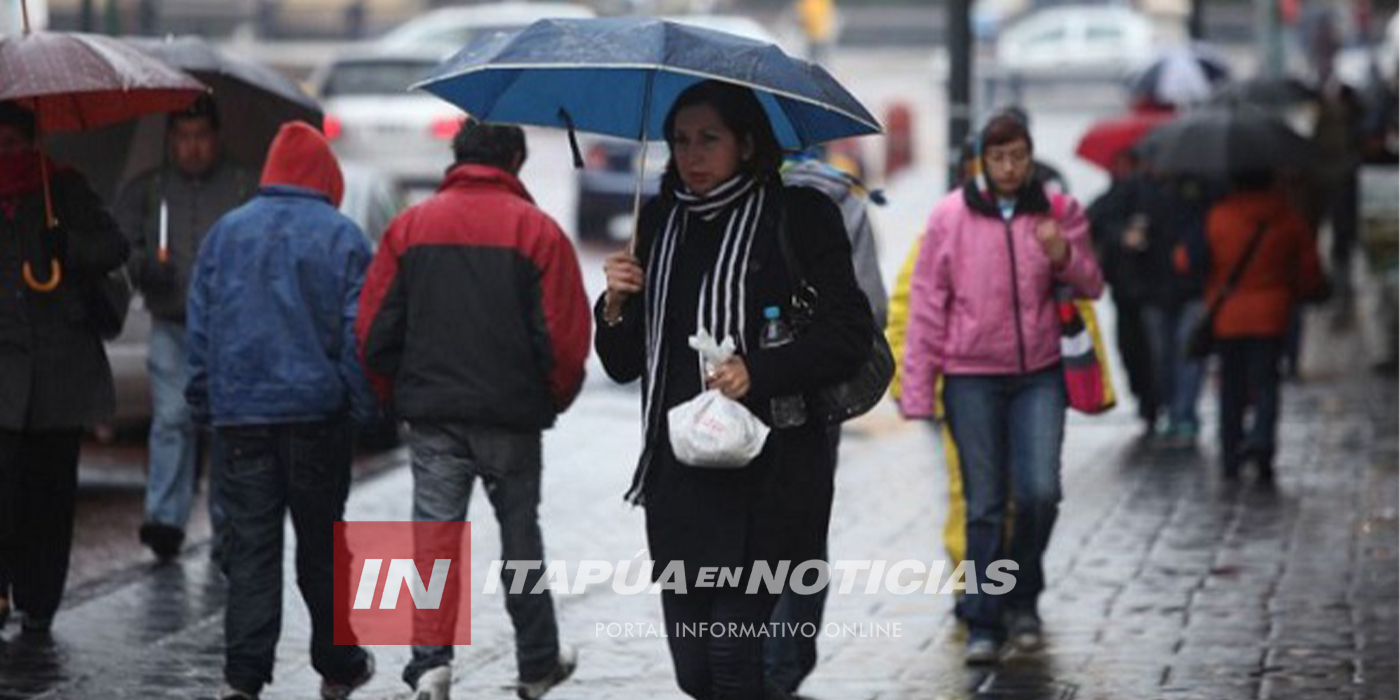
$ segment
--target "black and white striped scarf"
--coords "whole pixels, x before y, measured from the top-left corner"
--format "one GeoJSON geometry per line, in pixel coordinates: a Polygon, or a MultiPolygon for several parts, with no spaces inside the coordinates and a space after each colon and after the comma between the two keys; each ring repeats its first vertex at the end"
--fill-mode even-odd
{"type": "MultiPolygon", "coordinates": [[[[668,319],[666,311],[676,253],[685,235],[690,215],[708,221],[724,218],[723,237],[714,267],[704,276],[693,333],[706,329],[717,342],[733,337],[739,352],[745,351],[744,330],[747,318],[745,281],[755,235],[766,201],[772,196],[752,175],[741,173],[702,196],[691,193],[682,186],[673,191],[675,203],[666,218],[665,228],[650,249],[646,269],[656,284],[647,285],[645,297],[647,320],[646,356],[647,388],[643,412],[645,429],[650,429],[663,400],[659,380],[665,371],[662,348],[666,322],[686,322],[680,319],[668,319]]],[[[697,352],[697,363],[704,364],[697,352]]]]}

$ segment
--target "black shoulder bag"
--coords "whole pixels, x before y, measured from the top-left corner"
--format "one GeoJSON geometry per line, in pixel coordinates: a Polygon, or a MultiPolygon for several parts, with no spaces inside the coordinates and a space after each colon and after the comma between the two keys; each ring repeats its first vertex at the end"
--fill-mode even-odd
{"type": "Polygon", "coordinates": [[[1185,351],[1188,357],[1199,360],[1209,357],[1214,351],[1215,342],[1213,331],[1215,318],[1226,300],[1235,290],[1244,272],[1255,253],[1267,229],[1267,222],[1260,222],[1247,246],[1244,254],[1231,271],[1224,286],[1219,293],[1211,302],[1206,312],[1191,332],[1186,344],[1185,351]]]}
{"type": "MultiPolygon", "coordinates": [[[[893,355],[882,329],[874,328],[872,334],[872,347],[866,360],[855,374],[847,380],[826,386],[808,395],[809,415],[819,418],[828,425],[835,425],[868,412],[882,399],[894,375],[895,365],[893,355]]],[[[814,321],[819,293],[807,280],[801,265],[791,246],[788,231],[786,211],[780,202],[778,241],[782,256],[794,282],[792,300],[793,331],[799,333],[814,321]]]]}
{"type": "Polygon", "coordinates": [[[121,334],[128,312],[133,293],[132,287],[124,264],[118,266],[95,280],[84,283],[82,293],[84,307],[87,313],[88,326],[104,340],[113,340],[121,334]]]}

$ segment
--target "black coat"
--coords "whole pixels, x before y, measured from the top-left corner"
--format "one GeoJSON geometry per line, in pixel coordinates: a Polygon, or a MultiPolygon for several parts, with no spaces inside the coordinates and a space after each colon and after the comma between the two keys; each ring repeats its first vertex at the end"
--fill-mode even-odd
{"type": "Polygon", "coordinates": [[[79,289],[126,261],[129,245],[114,221],[80,175],[73,171],[59,171],[52,174],[53,205],[61,234],[44,231],[44,203],[42,191],[18,197],[15,210],[0,209],[0,328],[0,430],[42,430],[86,427],[111,417],[115,407],[113,379],[101,339],[86,323],[86,312],[79,289]],[[31,290],[22,279],[21,267],[26,255],[40,281],[50,274],[42,252],[47,241],[48,250],[59,250],[63,263],[63,281],[52,293],[31,290]]]}
{"type": "Polygon", "coordinates": [[[1128,178],[1115,180],[1109,191],[1094,202],[1088,210],[1092,232],[1106,279],[1117,301],[1171,308],[1201,295],[1204,280],[1198,275],[1181,275],[1175,268],[1173,259],[1178,243],[1192,249],[1203,247],[1203,210],[1182,195],[1177,183],[1142,174],[1136,174],[1128,178]],[[1135,214],[1146,219],[1146,248],[1132,251],[1123,245],[1122,237],[1135,214]]]}
{"type": "MultiPolygon", "coordinates": [[[[693,580],[702,566],[745,567],[744,583],[754,560],[791,560],[794,564],[823,556],[832,500],[834,459],[828,443],[827,426],[811,418],[801,427],[772,431],[762,453],[748,467],[732,470],[694,468],[678,463],[671,451],[663,413],[650,427],[634,480],[646,508],[648,540],[657,577],[672,560],[683,560],[687,577],[693,580]]],[[[769,206],[755,238],[747,283],[746,343],[751,390],[742,403],[768,423],[771,397],[811,391],[853,375],[868,356],[875,328],[869,306],[856,281],[841,213],[827,196],[812,188],[785,187],[788,234],[807,278],[820,294],[815,321],[793,343],[771,350],[759,350],[764,307],[778,305],[789,320],[793,284],[776,239],[779,218],[775,206],[769,206]]],[[[598,300],[596,346],[607,373],[619,383],[643,378],[645,323],[641,294],[628,299],[620,324],[609,327],[602,319],[603,299],[598,300]]],[[[718,244],[704,245],[706,234],[720,235],[695,219],[677,253],[667,313],[673,318],[694,318],[701,274],[712,265],[718,244]]],[[[667,363],[662,394],[666,410],[700,393],[702,384],[694,352],[683,344],[694,327],[670,322],[662,351],[679,360],[667,363]]],[[[637,254],[645,262],[650,244],[661,232],[670,204],[658,198],[643,208],[637,254]]]]}

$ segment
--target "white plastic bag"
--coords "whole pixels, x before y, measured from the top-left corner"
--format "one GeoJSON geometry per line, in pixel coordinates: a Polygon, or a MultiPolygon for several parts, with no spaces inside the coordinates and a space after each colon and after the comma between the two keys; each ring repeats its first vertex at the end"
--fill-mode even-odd
{"type": "MultiPolygon", "coordinates": [[[[719,390],[710,388],[691,400],[676,406],[668,412],[669,436],[673,452],[680,462],[689,466],[713,468],[738,468],[746,466],[761,452],[771,429],[741,404],[724,396],[719,390]]],[[[728,338],[720,345],[704,330],[690,338],[690,346],[700,352],[709,371],[726,361],[733,353],[734,343],[728,338]]]]}

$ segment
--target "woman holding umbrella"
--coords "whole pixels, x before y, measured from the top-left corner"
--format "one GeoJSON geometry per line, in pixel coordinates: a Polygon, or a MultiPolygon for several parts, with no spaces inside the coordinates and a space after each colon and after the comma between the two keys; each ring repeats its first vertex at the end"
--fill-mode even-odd
{"type": "Polygon", "coordinates": [[[780,176],[781,152],[761,104],[749,88],[707,80],[682,91],[667,114],[663,133],[671,152],[660,195],[642,210],[635,251],[614,254],[606,260],[607,290],[597,303],[597,350],[609,375],[621,383],[643,378],[645,443],[628,497],[646,507],[646,526],[655,575],[682,561],[687,591],[662,590],[662,602],[678,684],[692,698],[763,698],[762,637],[706,634],[700,623],[763,626],[777,597],[764,587],[751,595],[739,584],[696,588],[700,567],[739,567],[750,573],[757,561],[798,563],[822,557],[832,498],[833,456],[825,446],[827,426],[813,415],[800,425],[773,429],[761,454],[742,469],[711,470],[684,465],[671,453],[666,412],[710,387],[739,402],[772,425],[771,399],[807,393],[854,374],[866,357],[875,331],[869,305],[857,284],[840,212],[825,194],[803,187],[784,188],[780,176]],[[760,348],[766,311],[792,323],[793,271],[785,264],[778,236],[789,235],[802,272],[820,296],[813,320],[794,341],[780,347],[760,348]],[[706,376],[686,339],[702,328],[718,339],[735,338],[738,354],[706,376]]]}
{"type": "MultiPolygon", "coordinates": [[[[36,122],[32,113],[14,102],[0,102],[0,281],[0,351],[0,584],[11,583],[14,605],[23,611],[26,631],[47,631],[59,606],[66,579],[72,534],[80,440],[84,429],[111,416],[114,409],[113,379],[101,340],[85,320],[84,291],[106,273],[121,265],[129,254],[126,240],[81,176],[74,171],[54,168],[35,147],[36,122]],[[44,189],[45,170],[50,178],[48,194],[44,189]],[[48,223],[50,209],[56,228],[48,223]]],[[[8,615],[8,600],[0,587],[0,619],[8,615]]]]}

